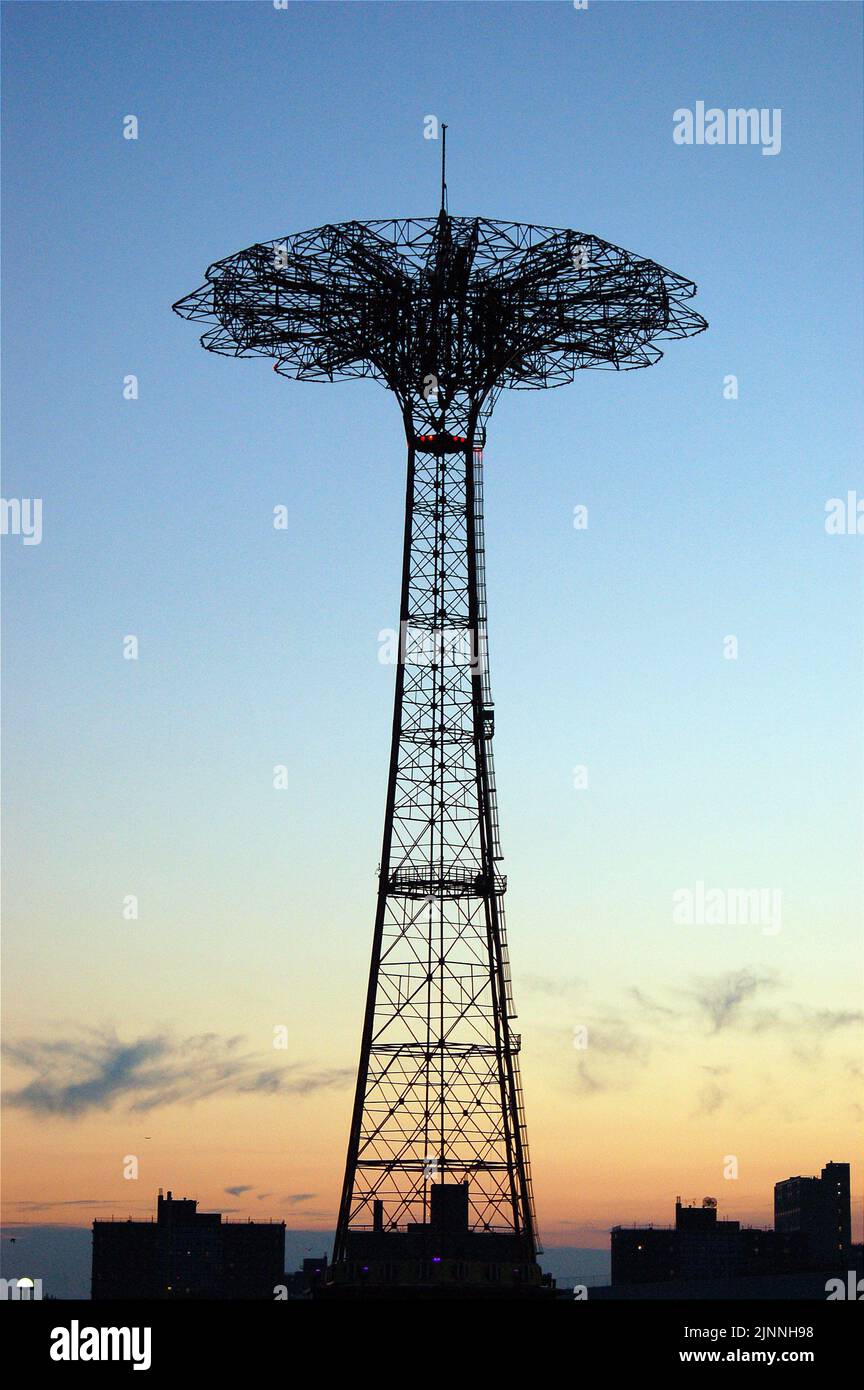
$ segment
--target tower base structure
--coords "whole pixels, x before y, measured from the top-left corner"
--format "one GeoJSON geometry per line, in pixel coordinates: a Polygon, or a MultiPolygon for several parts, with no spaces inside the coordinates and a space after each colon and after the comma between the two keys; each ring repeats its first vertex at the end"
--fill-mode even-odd
{"type": "Polygon", "coordinates": [[[375,1202],[373,1229],[347,1232],[344,1258],[328,1269],[328,1280],[316,1292],[316,1297],[333,1298],[544,1298],[555,1297],[555,1284],[526,1249],[524,1238],[506,1232],[475,1230],[469,1228],[469,1183],[430,1183],[430,1221],[407,1224],[404,1228],[385,1228],[382,1203],[375,1202]]]}

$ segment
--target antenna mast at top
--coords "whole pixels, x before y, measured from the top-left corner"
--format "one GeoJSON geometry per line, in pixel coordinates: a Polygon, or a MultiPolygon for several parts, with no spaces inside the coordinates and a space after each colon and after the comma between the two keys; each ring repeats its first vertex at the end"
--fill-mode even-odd
{"type": "Polygon", "coordinates": [[[442,123],[442,151],[441,174],[441,210],[446,212],[446,193],[447,191],[445,178],[446,168],[446,136],[447,124],[442,123]]]}

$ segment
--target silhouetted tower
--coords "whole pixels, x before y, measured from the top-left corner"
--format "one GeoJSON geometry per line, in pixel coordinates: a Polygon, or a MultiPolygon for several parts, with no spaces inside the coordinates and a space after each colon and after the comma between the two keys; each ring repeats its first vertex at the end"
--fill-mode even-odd
{"type": "Polygon", "coordinates": [[[214,324],[200,341],[208,350],[236,356],[271,355],[278,372],[304,380],[374,377],[394,392],[402,412],[408,456],[399,646],[389,776],[371,964],[359,1067],[331,1277],[337,1291],[367,1289],[527,1291],[540,1287],[536,1233],[504,917],[504,889],[492,753],[494,714],[487,659],[482,457],[486,423],[500,389],[560,386],[584,367],[630,368],[648,365],[662,355],[653,342],[700,332],[705,320],[685,306],[696,286],[656,264],[577,231],[449,215],[442,164],[442,207],[436,218],[343,223],[256,245],[210,267],[206,285],[174,306],[185,317],[214,324]]]}

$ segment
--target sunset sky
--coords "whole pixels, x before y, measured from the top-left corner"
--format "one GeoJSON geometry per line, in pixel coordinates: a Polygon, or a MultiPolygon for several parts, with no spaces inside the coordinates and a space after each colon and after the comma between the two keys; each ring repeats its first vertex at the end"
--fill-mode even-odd
{"type": "Polygon", "coordinates": [[[862,1182],[862,535],[826,532],[826,503],[864,489],[860,460],[860,7],[847,4],[460,4],[106,3],[5,6],[5,497],[44,499],[41,543],[5,536],[5,1223],[86,1225],[96,1216],[151,1215],[159,1185],[214,1209],[332,1231],[342,1176],[371,942],[395,670],[379,661],[379,633],[397,624],[405,446],[395,402],[370,381],[320,386],[283,381],[267,363],[207,355],[170,305],[201,284],[208,264],[250,244],[328,222],[436,212],[440,144],[422,138],[425,115],[448,122],[450,210],[588,231],[693,278],[709,329],[644,372],[587,372],[563,390],[501,397],[485,454],[490,647],[508,922],[535,1193],[545,1244],[606,1247],[613,1222],[670,1221],[675,1197],[717,1196],[723,1216],[769,1225],[774,1181],[852,1161],[857,1240],[862,1182]],[[673,111],[706,105],[782,109],[782,149],[675,144],[673,111]],[[764,888],[780,911],[754,926],[675,920],[675,894],[764,888]],[[573,529],[574,506],[588,506],[588,530],[573,529]],[[138,116],[138,140],[122,138],[127,115],[138,116]],[[273,789],[274,765],[288,768],[288,788],[273,789]]]}

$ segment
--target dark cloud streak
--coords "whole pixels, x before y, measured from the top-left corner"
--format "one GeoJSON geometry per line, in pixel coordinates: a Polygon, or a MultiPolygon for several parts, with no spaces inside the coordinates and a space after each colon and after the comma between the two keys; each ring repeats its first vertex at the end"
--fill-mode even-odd
{"type": "Polygon", "coordinates": [[[218,1095],[279,1094],[302,1095],[348,1083],[354,1074],[347,1069],[310,1070],[299,1064],[262,1065],[260,1058],[241,1049],[243,1039],[210,1033],[177,1040],[164,1033],[124,1043],[111,1029],[91,1029],[62,1041],[27,1039],[5,1045],[6,1059],[36,1074],[30,1082],[5,1094],[8,1105],[43,1116],[57,1116],[70,1119],[125,1103],[132,1112],[144,1113],[176,1103],[191,1104],[218,1095]]]}

